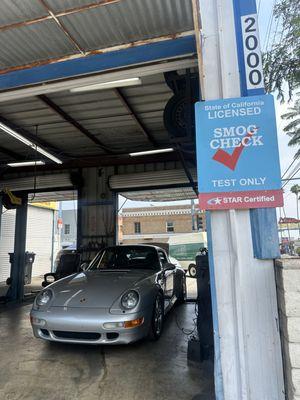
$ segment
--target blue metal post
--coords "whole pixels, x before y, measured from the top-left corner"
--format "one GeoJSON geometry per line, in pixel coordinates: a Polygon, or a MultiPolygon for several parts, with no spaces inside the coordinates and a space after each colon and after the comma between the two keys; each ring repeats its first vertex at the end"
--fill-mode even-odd
{"type": "Polygon", "coordinates": [[[25,263],[26,239],[27,217],[27,208],[28,200],[27,196],[23,198],[21,207],[17,208],[16,213],[15,233],[14,250],[14,261],[11,268],[11,277],[12,281],[11,286],[9,292],[9,300],[21,302],[24,296],[24,285],[25,263]]]}
{"type": "MultiPolygon", "coordinates": [[[[272,208],[262,208],[260,209],[250,209],[250,215],[254,257],[260,259],[274,259],[280,256],[279,247],[279,242],[277,226],[277,222],[276,209],[272,208]]],[[[265,90],[263,88],[251,89],[247,88],[246,75],[246,68],[244,60],[244,49],[242,33],[241,18],[244,15],[257,15],[256,0],[233,0],[237,46],[237,50],[240,76],[240,80],[241,96],[250,96],[254,95],[265,94],[265,90]]]]}

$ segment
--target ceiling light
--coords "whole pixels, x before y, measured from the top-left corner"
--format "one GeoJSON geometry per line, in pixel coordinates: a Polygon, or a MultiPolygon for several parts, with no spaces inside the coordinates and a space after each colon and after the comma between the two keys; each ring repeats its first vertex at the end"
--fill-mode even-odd
{"type": "Polygon", "coordinates": [[[107,89],[122,87],[138,85],[140,85],[142,82],[140,78],[130,78],[126,79],[111,81],[103,83],[93,84],[91,85],[78,87],[70,89],[70,92],[74,93],[98,90],[102,90],[107,89]]]}
{"type": "Polygon", "coordinates": [[[23,136],[12,129],[6,125],[2,123],[0,123],[0,129],[12,136],[37,152],[43,155],[54,162],[58,164],[62,164],[62,161],[55,156],[50,153],[23,136]]]}
{"type": "Polygon", "coordinates": [[[45,162],[43,161],[25,161],[23,162],[18,162],[8,163],[7,165],[11,167],[21,167],[30,166],[41,165],[45,165],[45,162]]]}
{"type": "Polygon", "coordinates": [[[174,149],[172,148],[166,148],[164,149],[157,149],[153,150],[145,151],[130,153],[129,154],[131,157],[147,155],[162,153],[165,153],[174,151],[174,149]]]}

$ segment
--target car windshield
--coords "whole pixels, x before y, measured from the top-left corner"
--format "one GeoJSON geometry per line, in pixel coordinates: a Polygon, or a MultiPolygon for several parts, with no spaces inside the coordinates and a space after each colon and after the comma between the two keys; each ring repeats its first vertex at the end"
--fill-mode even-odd
{"type": "Polygon", "coordinates": [[[117,246],[104,249],[103,251],[99,253],[91,263],[88,269],[89,270],[116,269],[148,269],[155,270],[159,269],[159,261],[156,249],[151,247],[135,246],[117,246]]]}

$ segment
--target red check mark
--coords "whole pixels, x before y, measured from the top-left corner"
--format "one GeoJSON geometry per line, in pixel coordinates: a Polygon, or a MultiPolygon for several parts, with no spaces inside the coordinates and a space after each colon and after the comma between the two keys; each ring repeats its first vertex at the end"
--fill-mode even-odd
{"type": "Polygon", "coordinates": [[[248,138],[247,143],[251,136],[252,136],[257,132],[258,128],[257,128],[253,131],[249,132],[244,136],[243,140],[244,141],[239,144],[239,146],[235,148],[231,155],[225,151],[221,149],[217,150],[212,159],[221,163],[232,170],[235,170],[238,161],[245,147],[245,143],[247,138],[248,138]]]}

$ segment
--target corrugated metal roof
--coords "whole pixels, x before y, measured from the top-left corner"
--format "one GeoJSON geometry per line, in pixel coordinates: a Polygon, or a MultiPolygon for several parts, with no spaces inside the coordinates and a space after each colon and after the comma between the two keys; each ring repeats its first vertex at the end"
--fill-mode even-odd
{"type": "Polygon", "coordinates": [[[21,65],[35,61],[54,58],[74,53],[75,51],[73,45],[53,21],[45,21],[40,23],[28,26],[25,26],[0,32],[0,46],[1,50],[0,55],[0,63],[3,68],[21,65]]]}
{"type": "Polygon", "coordinates": [[[92,50],[151,38],[191,30],[193,26],[192,12],[190,0],[123,0],[118,3],[113,4],[62,17],[61,20],[67,29],[84,50],[92,50]]]}
{"type": "MultiPolygon", "coordinates": [[[[152,148],[151,144],[144,135],[132,116],[124,106],[113,89],[79,93],[73,93],[66,91],[47,95],[53,102],[77,121],[92,134],[112,150],[118,153],[124,153],[152,148]]],[[[0,116],[34,134],[38,124],[38,137],[46,141],[52,146],[59,148],[62,152],[71,154],[75,157],[103,154],[103,151],[81,132],[65,120],[37,97],[33,97],[19,100],[0,103],[0,116]]],[[[163,121],[163,111],[166,103],[173,94],[165,82],[163,74],[142,78],[142,85],[134,87],[123,88],[122,92],[140,120],[160,145],[169,144],[169,139],[163,121]]],[[[0,137],[1,145],[28,157],[28,148],[2,131],[0,131],[0,137]]],[[[0,162],[7,161],[7,157],[0,154],[0,162]]],[[[30,157],[34,153],[30,152],[30,157]]]]}
{"type": "MultiPolygon", "coordinates": [[[[117,45],[188,31],[193,29],[193,24],[191,0],[120,0],[119,2],[62,16],[58,16],[59,21],[63,24],[73,38],[84,51],[106,48],[117,45]]],[[[78,50],[70,39],[49,15],[45,9],[38,0],[0,0],[0,27],[6,25],[27,22],[24,26],[15,25],[8,29],[0,31],[0,44],[1,48],[0,61],[0,68],[4,69],[57,58],[67,56],[71,54],[78,54],[78,50]],[[48,17],[41,22],[35,24],[32,20],[42,17],[48,17]]],[[[47,4],[55,14],[71,8],[85,6],[92,3],[92,0],[47,0],[47,4]]]]}
{"type": "MultiPolygon", "coordinates": [[[[63,191],[50,192],[40,193],[35,193],[33,202],[34,200],[35,204],[36,202],[63,201],[73,200],[75,202],[77,199],[77,191],[68,190],[68,191],[63,190],[63,191]]],[[[29,201],[33,196],[33,194],[29,194],[29,201]]]]}
{"type": "Polygon", "coordinates": [[[62,0],[47,0],[47,3],[51,9],[53,11],[56,13],[61,12],[68,9],[76,8],[89,5],[96,2],[101,3],[101,0],[62,0]]]}
{"type": "Polygon", "coordinates": [[[45,9],[39,1],[40,0],[1,0],[0,5],[0,25],[6,25],[19,22],[30,19],[37,18],[42,16],[47,15],[47,11],[45,9]]]}
{"type": "Polygon", "coordinates": [[[124,197],[132,201],[165,202],[193,199],[198,198],[192,188],[178,188],[174,188],[155,190],[148,190],[132,192],[127,192],[119,193],[124,197]]]}

